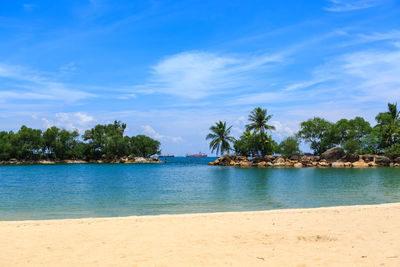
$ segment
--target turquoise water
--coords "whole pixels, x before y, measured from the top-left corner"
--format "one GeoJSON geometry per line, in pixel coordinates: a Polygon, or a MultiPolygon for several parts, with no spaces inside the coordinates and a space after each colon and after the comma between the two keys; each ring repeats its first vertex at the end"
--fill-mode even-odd
{"type": "Polygon", "coordinates": [[[317,169],[313,168],[295,169],[259,169],[255,168],[245,169],[226,167],[207,166],[206,163],[214,159],[169,158],[167,164],[152,165],[118,164],[97,164],[14,166],[0,166],[0,220],[46,219],[115,216],[165,214],[234,211],[266,210],[273,209],[319,207],[328,206],[400,202],[400,168],[348,169],[317,169]]]}

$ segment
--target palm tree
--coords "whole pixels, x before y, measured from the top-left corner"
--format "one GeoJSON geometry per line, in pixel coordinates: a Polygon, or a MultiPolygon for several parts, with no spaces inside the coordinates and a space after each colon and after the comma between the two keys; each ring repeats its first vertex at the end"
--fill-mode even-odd
{"type": "Polygon", "coordinates": [[[266,155],[265,154],[265,132],[268,130],[275,130],[275,127],[266,123],[272,118],[272,115],[267,115],[267,109],[263,109],[260,107],[258,107],[253,109],[253,111],[249,114],[248,119],[250,122],[250,124],[246,125],[246,129],[249,131],[253,130],[256,133],[260,133],[262,145],[262,156],[266,155]]]}
{"type": "Polygon", "coordinates": [[[231,148],[230,142],[234,142],[235,139],[231,136],[230,135],[231,130],[232,126],[231,126],[227,128],[226,123],[226,122],[219,121],[214,125],[209,128],[211,132],[207,135],[206,140],[207,140],[211,139],[210,144],[210,149],[212,150],[212,154],[216,149],[216,153],[221,155],[225,152],[230,152],[231,148]]]}
{"type": "Polygon", "coordinates": [[[397,137],[400,133],[400,112],[397,108],[397,103],[392,104],[388,102],[388,114],[390,115],[390,119],[389,120],[388,125],[386,125],[387,135],[386,143],[390,146],[395,143],[396,143],[397,137]]]}

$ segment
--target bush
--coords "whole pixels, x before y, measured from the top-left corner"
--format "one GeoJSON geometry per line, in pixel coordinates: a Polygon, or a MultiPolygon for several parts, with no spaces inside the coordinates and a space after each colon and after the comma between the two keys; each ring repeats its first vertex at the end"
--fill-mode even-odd
{"type": "Polygon", "coordinates": [[[301,153],[300,149],[299,148],[299,143],[297,138],[293,137],[288,137],[282,141],[279,145],[279,152],[285,157],[289,157],[295,155],[300,155],[301,153]]]}
{"type": "Polygon", "coordinates": [[[394,159],[395,158],[400,157],[400,144],[398,143],[396,143],[385,150],[385,155],[389,157],[390,158],[394,159]]]}

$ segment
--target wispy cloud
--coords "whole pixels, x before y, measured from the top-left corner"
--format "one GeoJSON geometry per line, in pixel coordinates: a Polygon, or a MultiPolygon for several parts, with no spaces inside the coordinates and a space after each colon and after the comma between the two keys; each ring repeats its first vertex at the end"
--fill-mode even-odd
{"type": "Polygon", "coordinates": [[[343,12],[357,10],[369,8],[380,5],[385,0],[329,0],[330,4],[326,7],[324,9],[328,11],[335,12],[343,12]]]}
{"type": "Polygon", "coordinates": [[[19,66],[0,63],[0,85],[2,85],[2,89],[0,89],[0,101],[4,101],[8,99],[18,99],[53,100],[71,103],[86,98],[95,97],[95,95],[72,87],[72,86],[62,82],[52,80],[52,79],[37,71],[32,70],[19,66]]]}
{"type": "Polygon", "coordinates": [[[270,55],[266,54],[246,56],[223,56],[205,52],[193,51],[178,54],[168,57],[162,60],[153,67],[148,83],[141,85],[135,87],[135,91],[143,93],[158,93],[193,99],[199,99],[207,96],[225,93],[229,91],[240,89],[250,86],[255,83],[261,78],[257,75],[262,71],[266,71],[269,67],[282,61],[281,55],[270,55]]]}
{"type": "Polygon", "coordinates": [[[156,131],[149,125],[144,125],[141,127],[144,133],[158,140],[169,141],[173,141],[171,142],[177,143],[181,142],[183,140],[182,138],[178,136],[176,137],[170,136],[166,136],[161,134],[156,131]]]}

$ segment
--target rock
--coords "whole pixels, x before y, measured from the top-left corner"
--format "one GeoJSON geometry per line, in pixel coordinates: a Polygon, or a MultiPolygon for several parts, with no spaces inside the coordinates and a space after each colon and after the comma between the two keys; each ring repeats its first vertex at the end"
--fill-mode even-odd
{"type": "Polygon", "coordinates": [[[400,164],[400,157],[395,158],[393,161],[396,165],[396,163],[399,164],[400,164]]]}
{"type": "Polygon", "coordinates": [[[215,165],[215,163],[213,162],[208,162],[208,165],[215,165]]]}
{"type": "Polygon", "coordinates": [[[283,162],[277,162],[273,163],[273,166],[277,167],[281,167],[285,166],[285,163],[283,162]]]}
{"type": "Polygon", "coordinates": [[[352,163],[352,167],[357,168],[364,168],[369,167],[368,164],[368,163],[361,161],[356,161],[358,162],[354,162],[352,163]]]}
{"type": "Polygon", "coordinates": [[[298,168],[302,168],[303,166],[303,164],[299,162],[298,162],[294,164],[293,167],[298,168]]]}
{"type": "Polygon", "coordinates": [[[394,163],[393,166],[395,167],[399,167],[400,165],[400,163],[394,163]]]}
{"type": "Polygon", "coordinates": [[[274,166],[275,165],[271,162],[266,162],[266,165],[270,167],[274,166]]]}
{"type": "Polygon", "coordinates": [[[250,162],[246,161],[241,161],[243,162],[240,162],[239,166],[241,167],[245,167],[246,168],[251,166],[250,162]]]}
{"type": "Polygon", "coordinates": [[[294,163],[295,162],[287,161],[283,163],[285,164],[284,165],[287,167],[293,167],[294,163]]]}
{"type": "Polygon", "coordinates": [[[377,156],[375,159],[375,163],[379,166],[389,166],[390,162],[390,159],[388,157],[384,156],[377,156]]]}
{"type": "Polygon", "coordinates": [[[297,161],[301,158],[297,155],[292,155],[289,159],[293,161],[297,161]]]}
{"type": "Polygon", "coordinates": [[[267,162],[263,161],[262,161],[258,163],[257,162],[257,167],[266,167],[267,166],[267,162]]]}
{"type": "Polygon", "coordinates": [[[263,157],[254,157],[252,160],[253,163],[258,163],[264,161],[265,161],[263,157]]]}
{"type": "Polygon", "coordinates": [[[235,161],[231,160],[230,162],[230,166],[233,166],[237,163],[235,161]]]}
{"type": "Polygon", "coordinates": [[[53,161],[45,160],[41,160],[37,163],[42,164],[47,164],[45,165],[50,164],[55,164],[55,162],[53,161]]]}
{"type": "Polygon", "coordinates": [[[285,163],[285,159],[283,157],[279,157],[275,159],[274,162],[275,163],[285,163]]]}
{"type": "Polygon", "coordinates": [[[236,156],[235,159],[235,161],[248,161],[248,158],[245,156],[236,156]]]}
{"type": "Polygon", "coordinates": [[[359,161],[360,156],[357,154],[347,154],[343,159],[348,162],[352,162],[350,163],[354,162],[359,161]]]}
{"type": "Polygon", "coordinates": [[[374,155],[368,154],[364,154],[366,155],[362,155],[361,158],[366,162],[370,162],[374,160],[374,155]]]}
{"type": "Polygon", "coordinates": [[[307,156],[303,156],[300,158],[300,162],[302,162],[304,164],[312,161],[311,158],[312,157],[307,156]]]}
{"type": "Polygon", "coordinates": [[[352,162],[345,162],[344,165],[344,167],[352,167],[352,162]]]}
{"type": "Polygon", "coordinates": [[[322,152],[321,159],[325,159],[327,161],[331,162],[336,161],[342,158],[345,154],[342,148],[338,147],[334,147],[329,149],[323,153],[322,152]]]}
{"type": "Polygon", "coordinates": [[[271,155],[267,155],[265,156],[264,157],[264,161],[269,162],[271,162],[275,160],[276,158],[276,157],[271,155]]]}
{"type": "Polygon", "coordinates": [[[330,166],[329,163],[328,163],[324,161],[320,162],[319,161],[317,166],[322,167],[329,167],[330,166]]]}
{"type": "Polygon", "coordinates": [[[371,167],[377,167],[378,166],[375,162],[371,161],[373,162],[368,162],[368,166],[371,167]]]}
{"type": "Polygon", "coordinates": [[[337,162],[333,162],[331,166],[334,168],[341,168],[345,167],[344,162],[343,162],[335,161],[337,162]]]}

